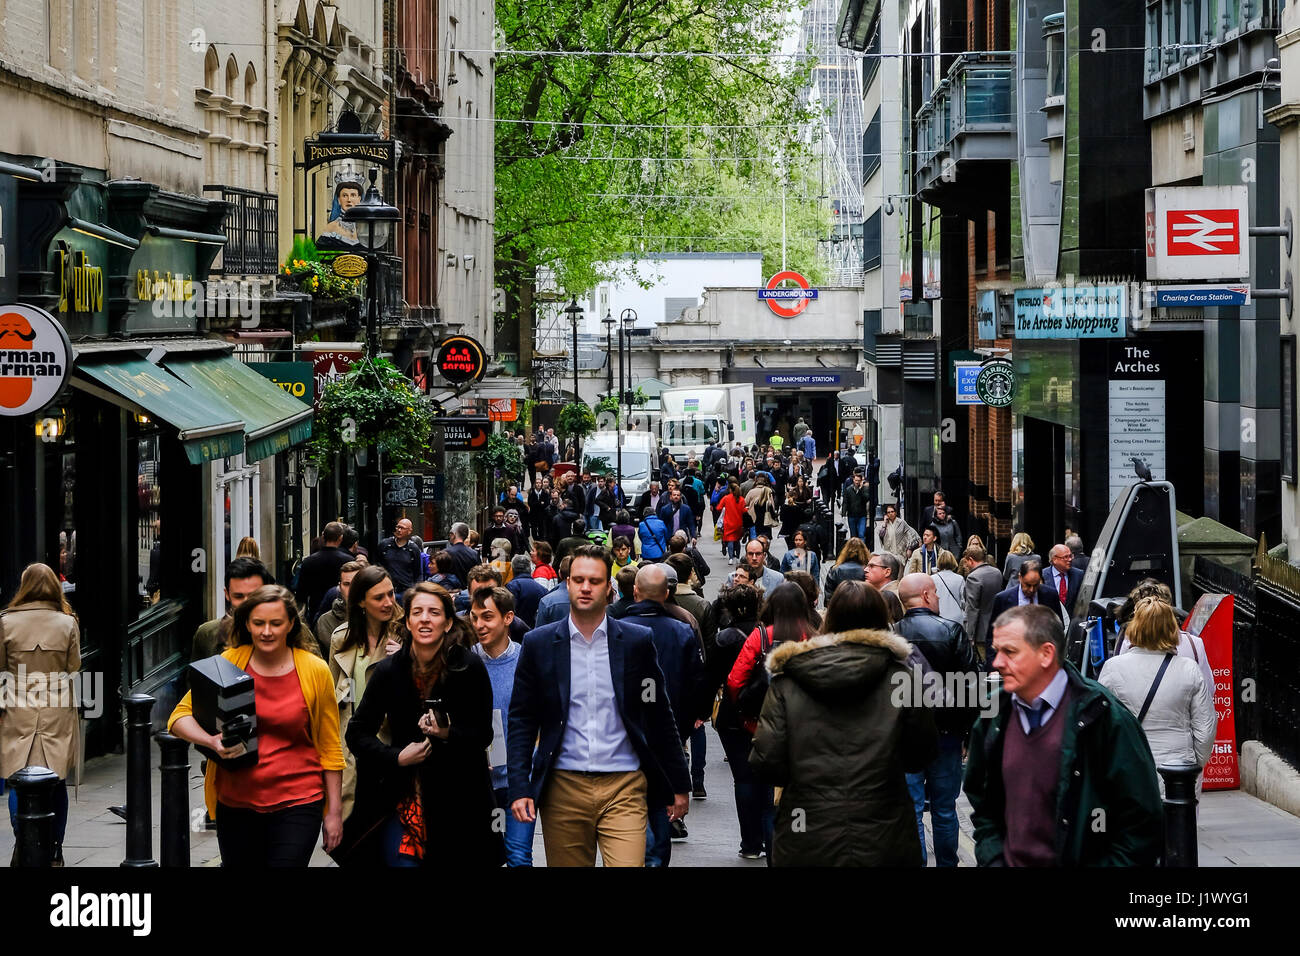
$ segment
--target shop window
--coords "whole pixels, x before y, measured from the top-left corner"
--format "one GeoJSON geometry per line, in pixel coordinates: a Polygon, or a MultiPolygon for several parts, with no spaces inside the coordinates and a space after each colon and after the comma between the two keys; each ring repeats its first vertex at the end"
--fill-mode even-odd
{"type": "Polygon", "coordinates": [[[141,434],[134,440],[137,478],[137,509],[135,530],[137,559],[137,581],[141,614],[162,597],[161,504],[160,467],[161,457],[160,434],[153,424],[144,420],[141,434]]]}

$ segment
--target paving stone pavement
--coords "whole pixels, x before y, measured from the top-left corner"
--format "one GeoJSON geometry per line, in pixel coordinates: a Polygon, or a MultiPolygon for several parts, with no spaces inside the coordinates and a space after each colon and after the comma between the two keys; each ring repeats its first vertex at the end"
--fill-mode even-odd
{"type": "MultiPolygon", "coordinates": [[[[1206,867],[1257,866],[1294,866],[1300,864],[1300,818],[1240,791],[1204,792],[1199,813],[1199,865],[1206,867]]],[[[125,854],[125,823],[107,809],[125,802],[126,759],[121,755],[107,755],[87,761],[79,796],[70,795],[69,827],[64,849],[66,866],[119,866],[125,854]]],[[[718,736],[708,727],[706,786],[709,796],[703,801],[693,800],[686,821],[689,837],[673,844],[671,866],[725,866],[765,867],[765,861],[745,861],[738,856],[739,834],[731,776],[718,736]]],[[[191,751],[190,799],[191,815],[200,828],[191,832],[192,866],[220,865],[215,832],[202,829],[203,784],[197,755],[191,751]]],[[[706,597],[714,598],[729,568],[709,531],[700,544],[712,571],[704,588],[706,597]]],[[[958,803],[960,829],[959,866],[974,866],[970,808],[963,794],[958,803]]],[[[154,859],[158,853],[159,770],[157,749],[152,756],[152,803],[154,859]]],[[[13,847],[12,830],[0,826],[0,861],[8,859],[13,847]]],[[[535,836],[534,863],[544,866],[545,855],[540,825],[535,836]]],[[[318,845],[311,866],[329,866],[333,863],[318,845]]],[[[930,866],[934,864],[927,816],[927,845],[930,866]]],[[[779,539],[773,550],[779,555],[785,549],[779,539]]]]}

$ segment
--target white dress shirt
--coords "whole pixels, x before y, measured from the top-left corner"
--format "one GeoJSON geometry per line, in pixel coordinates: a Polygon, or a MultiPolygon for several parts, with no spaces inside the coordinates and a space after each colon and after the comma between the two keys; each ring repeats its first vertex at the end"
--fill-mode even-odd
{"type": "Polygon", "coordinates": [[[1058,708],[1065,693],[1069,678],[1062,667],[1040,696],[1034,701],[1025,701],[1017,693],[1012,695],[1013,707],[1019,718],[1026,735],[1031,732],[1028,718],[1024,712],[1025,707],[1032,709],[1041,709],[1040,726],[1046,724],[1058,708]]]}
{"type": "Polygon", "coordinates": [[[608,616],[596,629],[590,642],[579,631],[570,613],[567,619],[570,636],[570,697],[567,719],[554,767],[561,770],[593,772],[626,772],[640,769],[640,761],[632,745],[618,709],[611,668],[608,638],[608,616]]]}
{"type": "Polygon", "coordinates": [[[1018,606],[1033,605],[1039,605],[1037,589],[1032,598],[1028,597],[1024,592],[1022,587],[1017,587],[1018,606]]]}

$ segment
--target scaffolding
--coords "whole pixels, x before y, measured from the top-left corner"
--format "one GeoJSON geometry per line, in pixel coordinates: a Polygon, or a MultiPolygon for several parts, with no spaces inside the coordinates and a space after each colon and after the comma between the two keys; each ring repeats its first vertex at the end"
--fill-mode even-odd
{"type": "Polygon", "coordinates": [[[810,0],[802,16],[802,39],[805,50],[818,57],[808,84],[801,93],[801,103],[815,107],[818,117],[803,134],[820,161],[820,192],[832,214],[831,234],[818,244],[834,285],[857,285],[862,281],[864,204],[862,190],[864,120],[861,55],[838,45],[839,0],[810,0]]]}

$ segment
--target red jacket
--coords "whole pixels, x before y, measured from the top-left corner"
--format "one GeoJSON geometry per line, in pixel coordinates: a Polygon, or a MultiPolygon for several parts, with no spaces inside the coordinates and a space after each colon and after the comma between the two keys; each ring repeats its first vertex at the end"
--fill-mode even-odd
{"type": "MultiPolygon", "coordinates": [[[[726,691],[731,701],[736,702],[739,693],[748,682],[751,673],[755,666],[760,666],[759,661],[762,654],[760,628],[755,628],[746,639],[727,678],[726,691]]],[[[757,731],[757,720],[744,719],[743,723],[747,731],[752,735],[757,731]]],[[[804,633],[799,640],[807,640],[808,634],[804,633]]],[[[771,628],[768,627],[768,640],[771,641],[771,628]]]]}
{"type": "Polygon", "coordinates": [[[719,506],[722,524],[722,541],[739,541],[743,535],[744,529],[743,519],[746,509],[743,497],[739,500],[730,494],[726,494],[720,499],[719,506]]]}

